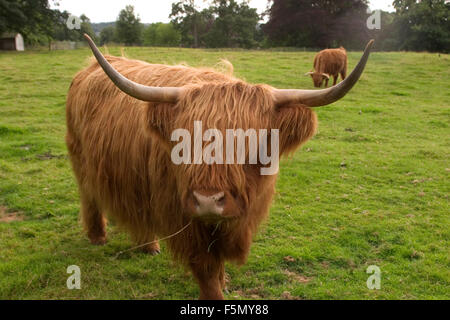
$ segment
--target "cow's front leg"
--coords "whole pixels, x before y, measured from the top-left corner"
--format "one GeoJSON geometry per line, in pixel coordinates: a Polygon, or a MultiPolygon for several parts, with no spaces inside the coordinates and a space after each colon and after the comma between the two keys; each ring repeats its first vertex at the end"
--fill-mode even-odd
{"type": "Polygon", "coordinates": [[[338,75],[333,75],[333,86],[336,85],[338,77],[338,75]]]}
{"type": "Polygon", "coordinates": [[[222,288],[225,282],[225,278],[224,261],[208,259],[204,261],[200,261],[197,263],[191,263],[190,266],[194,276],[199,284],[200,290],[200,300],[223,300],[224,298],[222,291],[222,288]]]}

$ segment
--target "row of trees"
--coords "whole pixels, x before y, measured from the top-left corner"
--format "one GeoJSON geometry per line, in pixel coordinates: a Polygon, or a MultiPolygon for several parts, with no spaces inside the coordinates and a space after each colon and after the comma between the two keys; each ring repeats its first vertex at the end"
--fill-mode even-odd
{"type": "Polygon", "coordinates": [[[153,45],[199,47],[240,47],[249,48],[257,46],[262,39],[262,32],[258,25],[260,18],[255,8],[250,8],[246,1],[239,3],[235,0],[212,0],[209,7],[201,10],[196,5],[194,0],[183,0],[173,4],[170,16],[171,22],[167,24],[161,23],[156,23],[146,26],[142,25],[132,6],[128,6],[121,11],[115,25],[104,28],[100,34],[100,43],[113,42],[118,42],[130,45],[153,45]]]}
{"type": "Polygon", "coordinates": [[[343,46],[349,49],[358,49],[371,38],[377,38],[377,48],[384,50],[405,50],[450,52],[450,3],[446,0],[393,0],[395,13],[382,12],[381,17],[381,29],[369,30],[367,20],[371,14],[368,8],[368,0],[268,0],[267,10],[260,16],[255,9],[250,7],[248,0],[208,0],[207,6],[199,7],[205,0],[183,0],[173,3],[169,23],[142,24],[139,17],[132,6],[128,6],[121,11],[115,23],[110,23],[99,32],[95,33],[88,17],[81,15],[80,30],[72,30],[67,27],[68,12],[50,9],[49,0],[0,0],[0,33],[7,31],[21,32],[28,42],[42,42],[54,40],[82,40],[82,33],[88,33],[102,44],[112,42],[128,45],[180,46],[191,47],[241,47],[245,48],[283,46],[319,48],[343,46]]]}
{"type": "Polygon", "coordinates": [[[414,0],[395,0],[393,3],[397,13],[390,15],[391,23],[386,25],[381,35],[381,39],[385,50],[402,50],[421,51],[423,50],[435,52],[450,52],[450,1],[446,0],[423,0],[418,2],[414,0]]]}
{"type": "Polygon", "coordinates": [[[180,45],[181,34],[172,23],[155,23],[147,25],[142,24],[138,15],[134,11],[134,6],[126,6],[126,8],[121,11],[115,24],[103,28],[100,33],[100,43],[103,44],[112,42],[121,43],[128,45],[166,46],[176,46],[180,45]]]}
{"type": "Polygon", "coordinates": [[[349,48],[359,48],[371,38],[375,38],[377,42],[377,48],[383,50],[407,50],[420,51],[424,50],[446,52],[450,52],[450,2],[445,0],[394,0],[393,5],[395,9],[395,13],[381,12],[381,29],[368,30],[366,21],[371,14],[366,0],[272,0],[270,9],[268,10],[269,20],[263,27],[264,33],[272,46],[316,47],[320,48],[342,46],[349,48]]]}
{"type": "MultiPolygon", "coordinates": [[[[4,32],[18,32],[22,34],[28,43],[47,43],[53,40],[68,40],[75,41],[82,40],[82,34],[87,33],[95,38],[89,18],[84,15],[80,16],[80,29],[76,30],[67,28],[67,21],[71,15],[68,11],[51,10],[49,0],[28,0],[24,1],[18,0],[0,0],[0,35],[4,32]]],[[[58,4],[56,0],[52,0],[54,4],[58,4]]]]}
{"type": "MultiPolygon", "coordinates": [[[[15,0],[0,0],[0,35],[5,32],[21,32],[29,44],[46,44],[52,41],[84,41],[83,34],[87,32],[94,40],[102,42],[101,44],[112,42],[121,43],[128,45],[160,45],[175,46],[180,44],[181,35],[174,25],[169,23],[168,24],[158,23],[145,26],[141,23],[139,17],[134,11],[133,6],[127,6],[120,12],[116,21],[109,24],[99,32],[95,33],[89,18],[85,15],[81,15],[78,21],[71,21],[71,15],[68,11],[51,10],[49,0],[29,0],[25,1],[15,0]],[[68,28],[72,23],[75,28],[68,28]],[[77,24],[79,21],[79,29],[77,24]]],[[[58,5],[57,0],[52,0],[53,4],[58,5]]]]}
{"type": "Polygon", "coordinates": [[[380,29],[369,30],[366,22],[373,13],[369,11],[368,0],[268,0],[268,9],[261,17],[255,9],[250,7],[247,0],[210,0],[208,8],[200,9],[197,0],[180,0],[172,5],[171,24],[157,24],[151,25],[141,33],[136,27],[133,43],[148,45],[178,45],[188,47],[241,47],[245,48],[282,46],[320,48],[343,46],[349,49],[360,49],[371,38],[377,39],[377,48],[384,50],[401,50],[450,52],[450,2],[445,0],[393,0],[394,13],[382,12],[380,16],[381,20],[380,29]],[[263,17],[267,17],[267,23],[261,24],[263,17]]]}
{"type": "Polygon", "coordinates": [[[260,19],[256,9],[250,7],[247,1],[239,3],[235,0],[212,0],[209,7],[201,10],[196,5],[194,0],[183,0],[173,4],[170,16],[172,23],[181,34],[181,45],[191,47],[239,47],[250,48],[258,45],[263,38],[262,32],[258,23],[260,19]]]}
{"type": "Polygon", "coordinates": [[[327,47],[343,46],[347,48],[354,48],[367,42],[370,36],[366,23],[368,16],[367,12],[368,6],[367,0],[310,0],[306,1],[290,0],[273,0],[272,5],[268,11],[269,17],[268,23],[263,26],[264,31],[267,36],[271,46],[314,47],[322,48],[327,47]]]}

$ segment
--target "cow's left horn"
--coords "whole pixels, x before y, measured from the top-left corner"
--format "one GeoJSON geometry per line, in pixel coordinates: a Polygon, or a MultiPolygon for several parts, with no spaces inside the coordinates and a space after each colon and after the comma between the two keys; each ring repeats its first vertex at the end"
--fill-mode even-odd
{"type": "Polygon", "coordinates": [[[367,45],[360,61],[351,74],[343,81],[337,85],[326,89],[316,90],[279,89],[274,89],[273,93],[276,106],[291,103],[300,103],[312,107],[324,106],[332,103],[344,97],[352,88],[359,79],[364,69],[370,53],[371,48],[375,40],[371,40],[367,45]]]}
{"type": "Polygon", "coordinates": [[[159,102],[176,103],[181,93],[182,88],[174,87],[155,87],[142,85],[134,82],[126,78],[113,68],[111,64],[107,61],[98,49],[91,38],[85,33],[84,36],[92,50],[92,51],[98,62],[104,71],[117,87],[129,95],[140,100],[152,102],[159,102]]]}

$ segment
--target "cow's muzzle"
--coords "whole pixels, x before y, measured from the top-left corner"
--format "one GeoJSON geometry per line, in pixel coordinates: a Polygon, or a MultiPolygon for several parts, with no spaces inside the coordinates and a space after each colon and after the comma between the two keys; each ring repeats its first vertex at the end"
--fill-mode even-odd
{"type": "Polygon", "coordinates": [[[195,218],[206,220],[218,220],[237,217],[239,211],[235,199],[231,194],[227,192],[214,190],[194,190],[188,200],[188,207],[195,218]]]}

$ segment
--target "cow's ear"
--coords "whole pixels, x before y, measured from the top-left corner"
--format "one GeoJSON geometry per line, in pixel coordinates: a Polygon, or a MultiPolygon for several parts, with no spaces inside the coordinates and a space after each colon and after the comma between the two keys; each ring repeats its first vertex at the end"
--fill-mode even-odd
{"type": "Polygon", "coordinates": [[[170,140],[171,134],[174,128],[172,128],[178,112],[178,106],[173,104],[165,103],[148,103],[146,111],[144,113],[144,125],[148,134],[152,137],[158,140],[161,145],[169,150],[170,150],[171,146],[170,140]]]}
{"type": "Polygon", "coordinates": [[[289,104],[276,107],[273,119],[273,128],[279,129],[279,145],[280,155],[292,153],[315,134],[317,126],[317,115],[309,107],[299,104],[289,104]]]}

